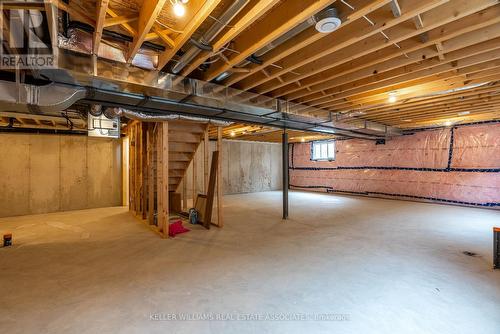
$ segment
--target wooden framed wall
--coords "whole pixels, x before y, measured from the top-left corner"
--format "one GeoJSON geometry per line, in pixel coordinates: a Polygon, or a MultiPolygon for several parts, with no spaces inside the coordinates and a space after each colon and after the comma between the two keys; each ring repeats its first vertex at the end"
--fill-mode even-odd
{"type": "MultiPolygon", "coordinates": [[[[128,202],[130,211],[138,218],[146,222],[163,237],[168,237],[170,211],[169,210],[169,192],[182,192],[182,207],[185,212],[188,208],[187,201],[188,193],[186,187],[188,176],[194,184],[198,182],[195,154],[199,147],[203,147],[204,151],[202,160],[203,166],[200,177],[203,183],[203,189],[195,187],[191,188],[193,200],[195,199],[199,191],[206,193],[208,185],[209,171],[209,140],[207,124],[200,123],[175,121],[167,122],[143,122],[133,121],[128,125],[127,130],[129,145],[129,195],[128,202]],[[188,166],[192,166],[193,173],[187,174],[188,166]]],[[[217,181],[214,191],[217,196],[216,200],[217,220],[215,226],[223,227],[222,212],[222,162],[218,161],[216,175],[217,181]]],[[[222,127],[219,132],[217,144],[217,149],[222,156],[222,127]]]]}

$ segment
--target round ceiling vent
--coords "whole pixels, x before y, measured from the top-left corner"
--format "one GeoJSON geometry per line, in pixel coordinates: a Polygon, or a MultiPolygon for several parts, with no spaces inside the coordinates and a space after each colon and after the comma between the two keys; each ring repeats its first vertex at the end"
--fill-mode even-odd
{"type": "Polygon", "coordinates": [[[340,27],[342,21],[338,17],[337,10],[333,7],[325,10],[319,13],[315,16],[316,22],[315,28],[318,32],[323,33],[329,33],[334,31],[340,27]]]}

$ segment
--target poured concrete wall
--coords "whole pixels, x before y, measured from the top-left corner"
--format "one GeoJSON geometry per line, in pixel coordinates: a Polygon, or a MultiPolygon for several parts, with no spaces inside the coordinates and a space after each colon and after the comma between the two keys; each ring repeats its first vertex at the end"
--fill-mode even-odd
{"type": "Polygon", "coordinates": [[[0,217],[21,215],[121,205],[122,178],[121,159],[121,140],[90,138],[83,136],[21,134],[0,134],[0,217]]]}
{"type": "MultiPolygon", "coordinates": [[[[248,193],[281,189],[282,181],[282,167],[281,144],[232,140],[223,140],[222,164],[223,180],[223,190],[225,194],[248,193]]],[[[204,148],[202,143],[198,149],[195,156],[196,170],[196,188],[198,192],[203,192],[204,186],[204,178],[203,174],[204,166],[204,148]]],[[[187,190],[188,198],[192,198],[193,170],[191,163],[187,171],[187,190]]],[[[216,149],[216,141],[210,141],[209,166],[210,166],[212,152],[216,149]]],[[[182,192],[182,182],[178,190],[182,192]]]]}

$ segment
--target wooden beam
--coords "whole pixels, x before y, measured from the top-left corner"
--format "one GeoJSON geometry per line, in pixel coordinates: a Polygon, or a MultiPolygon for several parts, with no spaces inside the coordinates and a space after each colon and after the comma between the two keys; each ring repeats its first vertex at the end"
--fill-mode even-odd
{"type": "Polygon", "coordinates": [[[208,193],[209,173],[209,153],[210,149],[209,144],[209,127],[208,124],[204,133],[204,185],[204,191],[206,195],[208,193]]]}
{"type": "MultiPolygon", "coordinates": [[[[159,231],[161,231],[164,222],[163,197],[163,189],[165,181],[168,184],[168,178],[166,181],[163,178],[163,133],[162,135],[163,127],[162,122],[157,122],[156,125],[156,174],[157,186],[156,197],[157,205],[156,203],[157,213],[157,217],[156,224],[159,231]]],[[[168,146],[168,142],[166,145],[168,146]]]]}
{"type": "Polygon", "coordinates": [[[58,32],[57,11],[57,7],[54,3],[54,0],[45,0],[44,7],[48,23],[48,27],[51,40],[52,52],[57,52],[58,48],[58,32]]]}
{"type": "Polygon", "coordinates": [[[162,157],[162,172],[163,186],[161,190],[163,219],[161,225],[164,238],[168,237],[169,233],[169,157],[169,149],[168,122],[162,122],[162,151],[161,149],[162,157]]]}
{"type": "MultiPolygon", "coordinates": [[[[356,85],[351,84],[344,86],[339,86],[336,90],[336,95],[329,90],[329,96],[322,100],[321,103],[313,103],[317,106],[324,106],[327,102],[329,106],[333,101],[338,101],[348,97],[354,96],[358,94],[369,94],[373,91],[386,90],[384,89],[396,90],[415,85],[415,81],[420,82],[425,82],[439,80],[457,75],[451,71],[483,63],[491,62],[497,59],[500,61],[498,49],[472,56],[467,56],[461,59],[451,62],[441,63],[440,65],[411,72],[398,76],[388,78],[384,80],[365,80],[366,85],[360,82],[356,85]]],[[[464,73],[460,71],[459,75],[464,73]]]]}
{"type": "MultiPolygon", "coordinates": [[[[183,210],[186,211],[187,211],[188,207],[187,202],[187,177],[185,174],[182,180],[182,200],[183,210]]],[[[195,204],[196,203],[193,203],[193,208],[195,204]]]]}
{"type": "Polygon", "coordinates": [[[134,57],[144,41],[145,38],[151,29],[164,5],[167,0],[151,0],[149,1],[144,1],[141,8],[139,15],[138,22],[138,31],[134,38],[129,50],[127,57],[127,62],[131,63],[134,57]]]}
{"type": "Polygon", "coordinates": [[[167,35],[168,30],[163,30],[155,26],[154,25],[153,30],[163,42],[165,42],[170,48],[174,48],[175,46],[175,42],[167,35]]]}
{"type": "MultiPolygon", "coordinates": [[[[421,48],[414,45],[421,45],[417,41],[410,40],[401,44],[406,51],[407,57],[401,57],[401,52],[389,50],[375,54],[370,54],[360,58],[355,61],[344,63],[319,75],[308,78],[303,81],[305,85],[312,88],[311,91],[284,88],[275,93],[279,96],[286,96],[286,99],[291,101],[299,99],[299,103],[307,103],[318,99],[322,97],[320,93],[325,90],[332,88],[340,84],[371,76],[377,77],[382,73],[403,66],[407,66],[411,64],[420,62],[424,59],[434,58],[438,54],[432,45],[437,42],[442,40],[443,36],[446,40],[443,43],[449,51],[459,50],[453,53],[458,55],[466,50],[462,48],[481,50],[485,44],[491,44],[495,49],[496,39],[500,34],[500,29],[491,29],[490,25],[486,27],[469,32],[460,31],[460,29],[453,29],[453,35],[437,35],[421,48]],[[477,45],[471,47],[472,43],[477,45]]],[[[481,52],[489,50],[487,45],[481,52]]]]}
{"type": "Polygon", "coordinates": [[[181,73],[181,75],[186,76],[197,68],[211,56],[218,52],[221,48],[234,39],[243,31],[256,21],[277,3],[280,1],[278,0],[259,0],[253,7],[249,8],[245,14],[236,22],[231,24],[231,26],[222,36],[212,43],[213,51],[211,52],[203,52],[192,61],[181,73]]]}
{"type": "MultiPolygon", "coordinates": [[[[286,82],[285,84],[276,84],[271,82],[261,86],[257,91],[261,94],[267,93],[290,84],[294,81],[300,80],[306,83],[312,78],[322,78],[326,77],[326,73],[331,74],[334,67],[376,52],[380,53],[391,54],[390,58],[421,48],[426,45],[417,46],[412,42],[410,38],[419,34],[419,31],[412,29],[401,29],[398,25],[389,30],[389,34],[393,43],[401,43],[402,50],[398,48],[390,48],[386,51],[387,44],[381,41],[382,36],[374,36],[330,54],[328,57],[324,57],[313,62],[300,67],[298,71],[303,74],[299,76],[288,73],[282,76],[286,82]],[[413,44],[413,48],[405,49],[402,45],[408,43],[413,44]]],[[[499,8],[495,7],[475,15],[467,16],[476,11],[476,3],[464,2],[456,4],[456,8],[452,5],[447,4],[439,7],[434,11],[428,12],[426,30],[433,33],[436,39],[442,39],[444,35],[451,35],[457,30],[461,30],[466,32],[469,27],[466,23],[474,22],[478,25],[477,19],[486,16],[490,16],[490,24],[499,16],[494,12],[498,12],[499,8]],[[444,24],[449,24],[449,29],[439,29],[444,24]],[[457,16],[452,16],[454,12],[457,16]]],[[[479,0],[483,6],[491,5],[493,0],[479,0]]],[[[289,59],[291,68],[296,68],[292,63],[292,59],[289,59]]],[[[248,87],[254,86],[255,82],[249,82],[248,87]]],[[[407,17],[405,12],[399,19],[407,17]]],[[[303,58],[310,54],[302,53],[303,58]]],[[[283,91],[289,91],[288,86],[283,91]]],[[[378,53],[375,58],[380,59],[378,53]]],[[[275,72],[274,75],[276,75],[281,72],[275,72]]]]}
{"type": "Polygon", "coordinates": [[[217,148],[218,154],[217,169],[217,215],[218,222],[217,223],[218,227],[222,228],[224,224],[223,215],[223,193],[222,186],[223,182],[222,177],[223,177],[222,170],[223,149],[222,140],[222,127],[217,127],[217,148]]]}
{"type": "MultiPolygon", "coordinates": [[[[135,37],[137,34],[137,30],[128,23],[120,23],[120,26],[126,30],[132,37],[135,37]]],[[[109,8],[107,8],[107,14],[111,16],[111,18],[117,18],[121,16],[109,8]]]]}
{"type": "Polygon", "coordinates": [[[141,157],[142,177],[142,181],[141,196],[142,202],[141,206],[142,218],[144,221],[148,216],[148,190],[150,179],[149,181],[148,158],[148,153],[147,155],[148,150],[147,139],[148,123],[144,121],[141,125],[141,157]]]}
{"type": "Polygon", "coordinates": [[[135,185],[135,215],[138,216],[141,214],[141,205],[142,203],[141,198],[142,176],[142,161],[141,157],[142,143],[142,137],[141,132],[142,128],[140,122],[135,125],[135,185]]]}
{"type": "Polygon", "coordinates": [[[410,2],[400,17],[396,18],[391,16],[386,18],[381,13],[374,26],[368,26],[356,22],[329,34],[323,39],[319,40],[305,48],[281,60],[278,64],[280,68],[270,68],[271,77],[253,75],[241,82],[239,87],[245,91],[260,86],[255,92],[263,94],[297,81],[322,72],[339,64],[347,52],[351,58],[363,56],[387,46],[386,39],[381,37],[380,32],[384,31],[387,35],[391,36],[391,42],[395,43],[409,37],[415,30],[400,29],[398,25],[410,19],[417,14],[431,9],[442,4],[448,0],[425,0],[416,2],[410,2]],[[279,76],[283,77],[284,83],[270,81],[279,76]],[[343,57],[337,58],[334,53],[341,53],[343,57]]]}
{"type": "Polygon", "coordinates": [[[147,164],[148,180],[147,184],[148,188],[148,222],[151,226],[154,224],[155,204],[155,185],[154,162],[154,123],[146,123],[147,129],[147,164]]]}
{"type": "Polygon", "coordinates": [[[135,152],[137,143],[136,142],[136,131],[135,127],[136,127],[135,123],[131,123],[128,127],[129,136],[130,140],[129,145],[130,145],[129,158],[129,210],[135,212],[136,208],[136,204],[135,199],[136,194],[135,190],[136,186],[136,176],[135,178],[136,168],[135,166],[136,162],[136,154],[135,152]]]}
{"type": "Polygon", "coordinates": [[[184,29],[182,34],[175,38],[174,42],[175,46],[167,50],[160,54],[158,68],[160,70],[164,67],[184,44],[190,39],[192,35],[200,26],[217,6],[222,0],[206,0],[200,9],[189,22],[184,29]]]}
{"type": "MultiPolygon", "coordinates": [[[[14,117],[12,118],[22,117],[26,119],[46,121],[62,122],[66,122],[66,118],[62,117],[46,115],[32,114],[21,113],[15,112],[0,111],[0,117],[5,117],[9,118],[14,117]]],[[[82,125],[86,125],[85,121],[79,118],[73,117],[68,118],[76,125],[80,126],[82,125]]]]}
{"type": "Polygon", "coordinates": [[[334,102],[328,104],[323,108],[328,108],[332,110],[345,110],[349,108],[360,106],[387,104],[387,92],[397,89],[402,89],[405,87],[410,87],[412,88],[401,92],[397,98],[403,100],[411,98],[416,98],[422,95],[422,91],[428,93],[439,92],[472,84],[492,81],[496,81],[499,75],[495,75],[488,71],[485,78],[481,71],[485,69],[498,67],[498,63],[491,62],[471,66],[460,69],[458,74],[454,71],[448,71],[440,75],[434,75],[430,77],[414,80],[405,84],[392,86],[378,89],[374,91],[363,93],[359,93],[347,99],[340,99],[334,102]]]}
{"type": "Polygon", "coordinates": [[[322,9],[334,2],[334,0],[319,0],[312,2],[300,0],[288,0],[272,10],[272,15],[268,15],[263,18],[260,23],[242,32],[238,37],[233,40],[237,53],[232,54],[229,64],[213,64],[204,77],[204,81],[210,81],[242,61],[252,54],[291,29],[298,24],[304,21],[322,9]]]}
{"type": "Polygon", "coordinates": [[[77,19],[94,27],[96,23],[94,19],[81,10],[80,8],[75,5],[69,5],[65,3],[61,0],[54,0],[58,8],[66,12],[71,16],[75,17],[77,19]]]}
{"type": "MultiPolygon", "coordinates": [[[[124,16],[118,16],[107,18],[105,18],[103,25],[104,28],[113,26],[118,25],[124,25],[125,23],[129,23],[137,20],[139,18],[136,16],[128,16],[122,15],[124,16]]],[[[106,8],[106,13],[108,13],[108,8],[106,8]]]]}
{"type": "MultiPolygon", "coordinates": [[[[430,56],[425,60],[412,63],[403,63],[398,66],[382,71],[376,75],[365,75],[369,71],[364,71],[354,72],[355,75],[345,75],[336,79],[330,80],[326,82],[324,88],[328,88],[325,94],[321,94],[318,92],[311,94],[306,98],[301,99],[301,102],[306,103],[311,106],[317,106],[321,103],[330,99],[332,94],[339,93],[341,89],[349,90],[361,85],[362,82],[367,84],[370,83],[381,82],[390,78],[398,77],[414,73],[422,74],[424,69],[425,71],[443,64],[443,61],[438,61],[433,57],[438,54],[435,50],[428,54],[430,56]]],[[[477,44],[451,52],[447,53],[447,63],[453,65],[455,61],[479,55],[479,54],[500,49],[500,38],[496,38],[489,41],[477,44]]],[[[378,65],[377,68],[381,69],[385,69],[384,65],[397,64],[397,59],[393,59],[395,60],[384,63],[378,65]]],[[[450,68],[455,68],[455,65],[450,68]]]]}
{"type": "Polygon", "coordinates": [[[192,157],[192,194],[193,208],[195,205],[197,193],[197,175],[196,156],[196,150],[195,150],[192,157]]]}
{"type": "Polygon", "coordinates": [[[98,0],[96,3],[96,14],[97,19],[96,21],[96,25],[93,38],[93,53],[97,55],[98,53],[100,43],[102,38],[102,34],[106,15],[106,11],[108,7],[109,3],[109,0],[98,0]]]}
{"type": "MultiPolygon", "coordinates": [[[[263,61],[263,65],[249,65],[251,68],[251,72],[244,74],[241,73],[232,75],[230,78],[225,81],[226,85],[230,86],[248,77],[252,74],[260,71],[286,57],[298,51],[323,38],[326,38],[328,34],[318,34],[315,28],[312,27],[285,42],[281,45],[271,50],[262,57],[263,61]]],[[[341,13],[342,29],[359,19],[361,19],[373,11],[389,3],[392,0],[375,0],[366,5],[346,14],[341,13]]]]}

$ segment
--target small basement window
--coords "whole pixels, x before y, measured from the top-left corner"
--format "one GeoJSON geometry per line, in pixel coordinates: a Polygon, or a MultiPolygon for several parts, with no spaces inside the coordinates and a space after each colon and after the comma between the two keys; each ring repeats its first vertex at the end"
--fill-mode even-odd
{"type": "Polygon", "coordinates": [[[312,143],[311,154],[311,160],[320,161],[331,161],[335,160],[335,141],[331,140],[329,141],[313,141],[312,143]]]}

